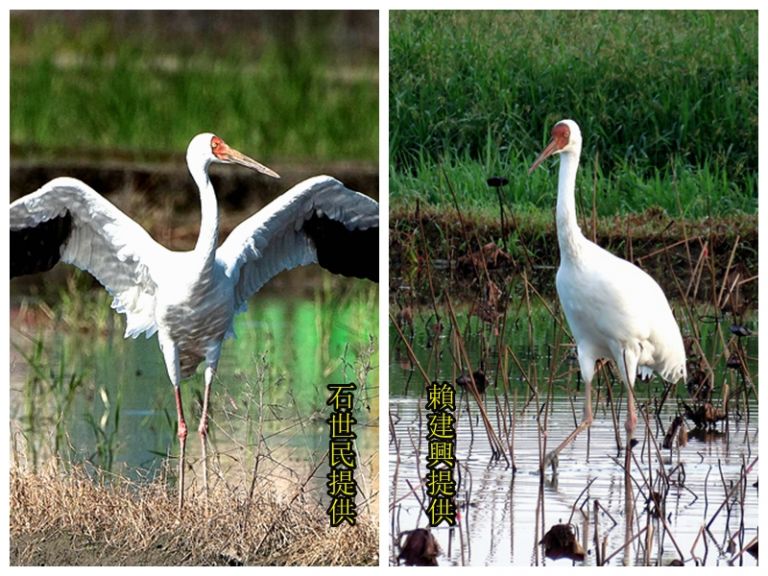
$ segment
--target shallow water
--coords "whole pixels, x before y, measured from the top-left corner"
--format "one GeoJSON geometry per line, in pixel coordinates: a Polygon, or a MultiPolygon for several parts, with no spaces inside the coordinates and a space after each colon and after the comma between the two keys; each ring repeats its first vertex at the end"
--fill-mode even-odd
{"type": "MultiPolygon", "coordinates": [[[[444,554],[439,559],[441,565],[567,565],[571,560],[546,560],[537,544],[551,525],[570,522],[576,526],[584,548],[589,551],[585,564],[594,564],[592,505],[597,499],[618,523],[615,527],[606,514],[599,515],[600,539],[605,538],[608,555],[622,547],[626,533],[623,458],[617,451],[611,413],[600,410],[592,427],[561,453],[556,477],[548,468],[543,485],[539,480],[539,439],[535,415],[530,410],[516,418],[514,438],[515,474],[505,462],[494,461],[484,428],[474,421],[478,409],[470,399],[470,417],[464,404],[457,422],[457,458],[463,465],[460,491],[461,521],[468,537],[462,554],[458,531],[444,526],[432,529],[444,554]],[[473,421],[474,435],[469,427],[469,418],[473,421]],[[570,520],[574,505],[579,508],[570,520]],[[592,481],[586,493],[580,493],[592,481]]],[[[720,473],[727,482],[737,481],[742,464],[752,462],[758,455],[757,417],[754,412],[749,425],[736,421],[725,436],[711,441],[692,440],[679,451],[663,451],[664,465],[668,471],[680,463],[685,469],[684,486],[671,486],[666,502],[668,527],[687,560],[702,523],[708,522],[725,497],[720,473]]],[[[390,473],[398,477],[390,492],[397,532],[428,525],[407,482],[422,496],[418,479],[426,474],[423,460],[426,440],[423,425],[425,411],[422,398],[393,397],[390,408],[395,436],[401,444],[399,459],[390,445],[390,473]]],[[[758,465],[748,476],[743,512],[737,504],[731,512],[730,529],[735,532],[742,518],[747,529],[745,543],[758,533],[758,490],[750,485],[758,479],[758,465]]],[[[574,424],[569,401],[560,397],[555,403],[549,425],[550,449],[570,432],[574,424]]],[[[633,451],[638,460],[642,455],[643,470],[633,467],[633,475],[642,484],[642,474],[648,474],[648,453],[640,444],[633,451]]],[[[636,545],[626,555],[619,553],[610,563],[642,564],[636,545]]],[[[726,515],[721,513],[709,529],[721,543],[726,531],[726,515]]],[[[710,540],[706,564],[722,564],[731,554],[720,554],[710,540]]],[[[664,563],[677,557],[673,542],[667,536],[660,553],[664,563]]],[[[636,508],[643,509],[646,502],[635,488],[636,508]]],[[[487,411],[494,415],[497,403],[489,397],[487,411]]],[[[694,548],[698,557],[705,555],[702,542],[694,548]]],[[[756,564],[752,556],[744,555],[744,565],[756,564]]],[[[660,548],[654,547],[650,558],[658,559],[660,548]]],[[[660,417],[667,423],[672,415],[666,410],[660,417]]],[[[645,526],[646,514],[639,514],[640,527],[645,526]]],[[[659,462],[654,456],[652,468],[654,472],[659,462]]],[[[580,414],[581,404],[576,402],[576,410],[580,414]]]]}
{"type": "MultiPolygon", "coordinates": [[[[248,481],[256,451],[262,455],[259,476],[267,475],[274,484],[300,484],[311,475],[309,486],[324,493],[327,469],[322,462],[328,448],[327,383],[356,381],[357,375],[352,365],[377,331],[377,316],[372,314],[366,296],[362,302],[264,296],[256,300],[247,313],[236,317],[237,340],[226,340],[213,389],[210,430],[212,460],[216,475],[228,482],[248,481]]],[[[11,322],[11,445],[13,457],[33,466],[45,462],[53,453],[75,463],[84,461],[133,478],[156,475],[167,463],[174,469],[178,446],[174,398],[156,338],[123,340],[122,323],[111,311],[106,324],[83,333],[66,328],[56,331],[54,322],[46,319],[33,323],[11,322]],[[39,355],[31,363],[27,361],[40,344],[39,355]]],[[[357,390],[357,442],[364,465],[360,472],[368,482],[378,471],[378,374],[371,373],[366,391],[357,390]]],[[[192,465],[191,482],[200,472],[197,430],[203,386],[202,367],[196,375],[181,383],[189,435],[186,452],[192,465]]]]}
{"type": "MultiPolygon", "coordinates": [[[[570,523],[587,554],[583,564],[596,565],[594,534],[597,519],[600,545],[610,565],[665,564],[681,556],[687,564],[724,565],[758,533],[758,489],[758,406],[753,394],[746,408],[741,400],[732,403],[728,422],[716,425],[719,432],[700,439],[690,435],[687,446],[655,451],[680,407],[677,400],[691,402],[682,383],[673,389],[656,420],[652,413],[647,434],[641,411],[631,469],[631,498],[626,498],[625,452],[618,449],[612,412],[606,396],[608,378],[603,375],[593,383],[594,425],[561,452],[556,476],[548,466],[541,482],[539,457],[556,447],[575,427],[582,415],[583,391],[573,357],[550,315],[535,309],[528,324],[525,312],[507,321],[513,328],[506,334],[497,334],[467,316],[466,308],[457,314],[467,352],[476,369],[484,350],[489,389],[483,399],[494,429],[501,436],[508,460],[495,458],[474,398],[457,386],[457,440],[459,527],[450,529],[445,523],[432,529],[441,548],[440,565],[569,565],[573,560],[545,558],[540,541],[553,524],[570,523]],[[654,491],[661,491],[661,469],[666,470],[670,483],[664,503],[667,528],[646,512],[649,496],[648,477],[654,491]],[[507,359],[509,387],[505,398],[496,352],[498,342],[509,345],[519,364],[507,359]],[[728,507],[716,514],[732,484],[738,484],[742,468],[753,464],[739,497],[728,498],[728,507]],[[545,438],[540,434],[537,409],[545,406],[550,379],[554,385],[545,438]],[[539,389],[538,401],[529,397],[528,384],[539,389]],[[711,521],[706,542],[700,530],[711,521]],[[743,522],[742,538],[731,541],[743,522]],[[596,517],[593,509],[596,500],[602,508],[596,517]],[[627,533],[637,537],[624,547],[627,533]],[[628,500],[635,509],[627,512],[628,500]]],[[[429,525],[419,502],[427,502],[426,489],[426,403],[422,379],[407,358],[402,344],[392,329],[390,377],[390,523],[392,535],[429,525]]],[[[435,330],[432,310],[416,317],[410,343],[430,379],[454,381],[459,372],[456,359],[461,354],[447,328],[435,330]]],[[[734,346],[726,324],[720,331],[702,311],[700,324],[701,346],[715,369],[715,406],[719,406],[724,382],[734,391],[741,382],[735,371],[725,367],[724,340],[734,346]]],[[[649,383],[636,383],[637,406],[656,406],[664,388],[657,377],[649,383]]],[[[620,441],[624,445],[625,390],[619,381],[612,384],[620,441]]],[[[757,385],[757,337],[742,340],[752,376],[757,385]]],[[[396,563],[399,550],[394,537],[389,541],[390,563],[396,563]]],[[[746,552],[735,564],[756,565],[756,560],[746,552]]]]}

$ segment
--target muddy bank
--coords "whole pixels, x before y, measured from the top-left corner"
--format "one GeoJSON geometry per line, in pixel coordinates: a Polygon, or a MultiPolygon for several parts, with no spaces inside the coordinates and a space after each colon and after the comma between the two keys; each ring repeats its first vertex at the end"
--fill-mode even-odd
{"type": "MultiPolygon", "coordinates": [[[[68,159],[55,161],[17,160],[11,162],[10,177],[10,201],[36,190],[51,179],[61,176],[68,176],[80,179],[106,197],[119,200],[122,196],[130,194],[140,197],[142,203],[167,208],[171,207],[177,211],[200,210],[197,191],[181,156],[158,163],[150,163],[98,157],[88,159],[68,159]]],[[[211,169],[211,178],[215,187],[221,210],[235,211],[251,207],[255,211],[262,205],[304,179],[324,173],[341,180],[346,186],[378,199],[379,193],[378,168],[370,163],[345,163],[289,164],[277,163],[269,166],[282,175],[279,180],[256,175],[253,171],[237,167],[213,165],[211,169]]]]}
{"type": "MultiPolygon", "coordinates": [[[[454,297],[475,298],[488,270],[488,277],[500,287],[519,285],[523,272],[536,291],[546,295],[555,295],[554,278],[560,260],[554,218],[544,224],[518,219],[508,226],[506,243],[498,219],[463,215],[460,220],[452,210],[440,212],[424,208],[415,210],[395,209],[390,216],[390,292],[393,301],[415,299],[425,302],[429,299],[427,259],[437,294],[447,290],[454,297]]],[[[593,239],[591,221],[580,220],[585,235],[613,253],[633,261],[654,277],[670,297],[684,295],[702,301],[711,301],[720,297],[724,281],[735,282],[734,297],[743,306],[755,304],[757,297],[758,236],[756,215],[695,221],[674,221],[660,211],[652,211],[598,221],[593,239]]]]}

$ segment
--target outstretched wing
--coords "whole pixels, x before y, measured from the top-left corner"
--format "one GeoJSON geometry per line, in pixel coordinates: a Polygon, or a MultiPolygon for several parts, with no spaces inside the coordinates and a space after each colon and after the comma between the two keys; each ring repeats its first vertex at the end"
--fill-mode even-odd
{"type": "Polygon", "coordinates": [[[74,265],[92,274],[113,296],[113,308],[127,317],[126,336],[135,337],[144,332],[150,337],[156,330],[154,310],[155,283],[150,272],[151,265],[169,251],[155,242],[142,227],[87,185],[76,179],[63,177],[52,180],[35,192],[17,200],[10,205],[11,253],[11,277],[48,270],[60,260],[74,265]]]}
{"type": "Polygon", "coordinates": [[[302,265],[317,263],[334,273],[378,281],[378,203],[366,196],[348,189],[336,179],[326,176],[318,176],[298,184],[235,228],[217,252],[217,259],[222,263],[235,284],[236,309],[242,309],[248,298],[279,272],[302,265]]]}

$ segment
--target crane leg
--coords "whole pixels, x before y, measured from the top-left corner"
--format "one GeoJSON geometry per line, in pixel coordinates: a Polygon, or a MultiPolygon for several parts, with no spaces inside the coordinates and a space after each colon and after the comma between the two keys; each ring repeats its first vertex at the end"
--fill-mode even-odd
{"type": "Polygon", "coordinates": [[[179,482],[178,508],[180,513],[183,507],[184,493],[185,467],[185,453],[186,439],[188,432],[184,417],[180,389],[178,385],[174,385],[175,398],[177,407],[178,427],[177,433],[180,444],[178,484],[179,482]]]}
{"type": "Polygon", "coordinates": [[[634,384],[638,363],[636,354],[632,353],[625,349],[622,353],[622,362],[623,366],[619,366],[627,389],[627,416],[625,422],[625,428],[627,436],[627,447],[631,449],[631,444],[638,420],[634,398],[634,384]]]}
{"type": "Polygon", "coordinates": [[[625,428],[627,433],[628,441],[632,439],[634,432],[636,428],[638,419],[637,417],[635,403],[631,392],[627,400],[627,419],[625,423],[625,428]]]}
{"type": "Polygon", "coordinates": [[[178,423],[177,430],[180,446],[178,477],[178,510],[180,514],[183,507],[185,482],[185,456],[186,440],[188,431],[183,412],[182,399],[179,385],[181,378],[179,355],[175,344],[168,334],[160,332],[158,335],[159,344],[162,351],[169,378],[174,388],[174,392],[177,411],[177,419],[178,423]]]}
{"type": "Polygon", "coordinates": [[[585,395],[583,417],[581,422],[555,449],[548,453],[542,462],[541,467],[541,471],[545,470],[548,465],[551,465],[554,473],[556,470],[559,453],[566,447],[573,442],[579,434],[591,426],[593,419],[593,415],[591,403],[591,374],[589,379],[585,378],[585,395]]]}
{"type": "Polygon", "coordinates": [[[634,500],[631,473],[633,440],[634,433],[637,423],[637,417],[634,396],[634,384],[637,371],[638,361],[638,355],[625,348],[622,352],[622,365],[620,369],[627,391],[627,416],[625,422],[626,437],[625,460],[624,470],[625,476],[625,497],[626,537],[628,542],[633,536],[633,524],[631,520],[634,516],[634,500]]]}
{"type": "Polygon", "coordinates": [[[208,496],[208,474],[207,465],[208,461],[207,454],[208,415],[211,386],[215,373],[215,366],[207,365],[205,372],[205,387],[201,419],[198,431],[201,444],[201,452],[203,464],[203,483],[206,496],[208,496]]]}

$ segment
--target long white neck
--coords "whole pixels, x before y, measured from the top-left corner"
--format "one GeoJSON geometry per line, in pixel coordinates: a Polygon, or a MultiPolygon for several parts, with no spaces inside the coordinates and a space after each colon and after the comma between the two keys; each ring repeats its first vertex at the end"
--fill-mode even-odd
{"type": "Polygon", "coordinates": [[[556,215],[556,220],[559,246],[562,260],[568,259],[575,260],[579,258],[582,243],[585,239],[578,225],[576,214],[575,197],[576,176],[579,162],[580,149],[566,151],[560,154],[560,161],[556,215]]]}
{"type": "Polygon", "coordinates": [[[199,189],[201,205],[201,221],[198,239],[194,251],[203,268],[210,264],[214,257],[218,241],[218,227],[219,223],[217,201],[213,186],[208,175],[208,165],[194,165],[190,164],[190,172],[199,189]]]}

